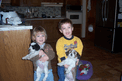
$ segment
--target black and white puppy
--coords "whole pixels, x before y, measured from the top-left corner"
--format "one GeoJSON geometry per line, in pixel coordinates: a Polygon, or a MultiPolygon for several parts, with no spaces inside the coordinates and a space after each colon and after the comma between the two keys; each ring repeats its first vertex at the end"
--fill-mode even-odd
{"type": "MultiPolygon", "coordinates": [[[[37,73],[37,77],[36,81],[39,81],[40,77],[41,79],[41,74],[44,73],[45,73],[45,78],[44,76],[43,81],[46,81],[47,76],[48,78],[48,72],[49,74],[48,69],[48,64],[49,62],[48,61],[44,62],[43,62],[39,60],[38,59],[36,63],[37,67],[37,71],[36,69],[37,73]],[[41,68],[40,65],[43,64],[44,68],[41,68]]],[[[40,47],[37,43],[33,42],[30,44],[29,51],[30,51],[29,54],[25,55],[27,56],[22,57],[22,59],[27,60],[29,60],[37,55],[38,55],[40,50],[44,48],[40,48],[40,47]]],[[[40,56],[42,57],[45,55],[40,56]]],[[[43,49],[43,51],[44,51],[44,50],[43,49]]]]}
{"type": "Polygon", "coordinates": [[[22,59],[29,60],[39,54],[40,48],[40,47],[37,43],[33,42],[30,44],[29,50],[29,54],[25,55],[27,56],[22,57],[22,59]]]}

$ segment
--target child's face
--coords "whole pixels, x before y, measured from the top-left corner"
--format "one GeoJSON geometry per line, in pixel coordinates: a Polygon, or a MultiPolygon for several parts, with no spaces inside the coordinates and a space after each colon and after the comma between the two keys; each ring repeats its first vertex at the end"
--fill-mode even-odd
{"type": "Polygon", "coordinates": [[[45,41],[46,38],[44,33],[38,32],[35,37],[36,42],[40,45],[42,45],[45,41]]]}
{"type": "Polygon", "coordinates": [[[65,37],[70,38],[72,37],[72,34],[73,28],[70,23],[64,23],[61,27],[61,29],[59,30],[65,37]]]}

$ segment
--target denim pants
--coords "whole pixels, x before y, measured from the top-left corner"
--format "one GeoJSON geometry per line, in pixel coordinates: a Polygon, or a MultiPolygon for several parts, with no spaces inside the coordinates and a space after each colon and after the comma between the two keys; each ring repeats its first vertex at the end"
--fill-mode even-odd
{"type": "Polygon", "coordinates": [[[57,73],[58,71],[59,80],[57,81],[64,81],[65,77],[64,70],[65,72],[65,70],[64,66],[58,66],[57,71],[58,69],[57,73]]]}
{"type": "MultiPolygon", "coordinates": [[[[49,71],[51,73],[49,73],[47,78],[46,81],[54,81],[54,78],[53,73],[51,68],[49,71]]],[[[43,72],[41,75],[41,77],[39,81],[43,81],[43,79],[45,75],[43,72]]],[[[34,72],[34,81],[36,80],[37,76],[37,74],[35,70],[34,72]]]]}

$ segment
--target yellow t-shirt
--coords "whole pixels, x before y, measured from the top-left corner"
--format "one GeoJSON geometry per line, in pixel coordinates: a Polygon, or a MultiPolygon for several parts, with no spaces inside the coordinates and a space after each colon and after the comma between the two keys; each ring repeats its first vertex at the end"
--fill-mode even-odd
{"type": "Polygon", "coordinates": [[[68,39],[64,37],[59,38],[56,44],[56,50],[58,57],[58,61],[59,63],[66,58],[67,58],[65,51],[66,51],[71,48],[75,48],[73,49],[76,50],[80,55],[81,56],[82,55],[83,45],[80,39],[81,38],[75,37],[77,36],[72,36],[72,38],[70,39],[68,39]]]}

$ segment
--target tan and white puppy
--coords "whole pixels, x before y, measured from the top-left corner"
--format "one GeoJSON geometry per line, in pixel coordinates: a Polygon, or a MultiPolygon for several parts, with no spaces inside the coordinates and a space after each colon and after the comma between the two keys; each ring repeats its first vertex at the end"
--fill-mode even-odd
{"type": "Polygon", "coordinates": [[[70,66],[67,68],[65,68],[66,72],[66,74],[65,81],[70,81],[74,81],[72,71],[72,67],[73,69],[76,65],[77,59],[78,59],[77,54],[78,54],[74,49],[70,49],[72,50],[69,50],[67,55],[69,56],[64,60],[61,62],[57,64],[60,66],[62,66],[66,64],[70,66]],[[72,76],[68,78],[67,76],[72,76]],[[70,79],[71,80],[69,80],[69,79],[70,79]]]}

